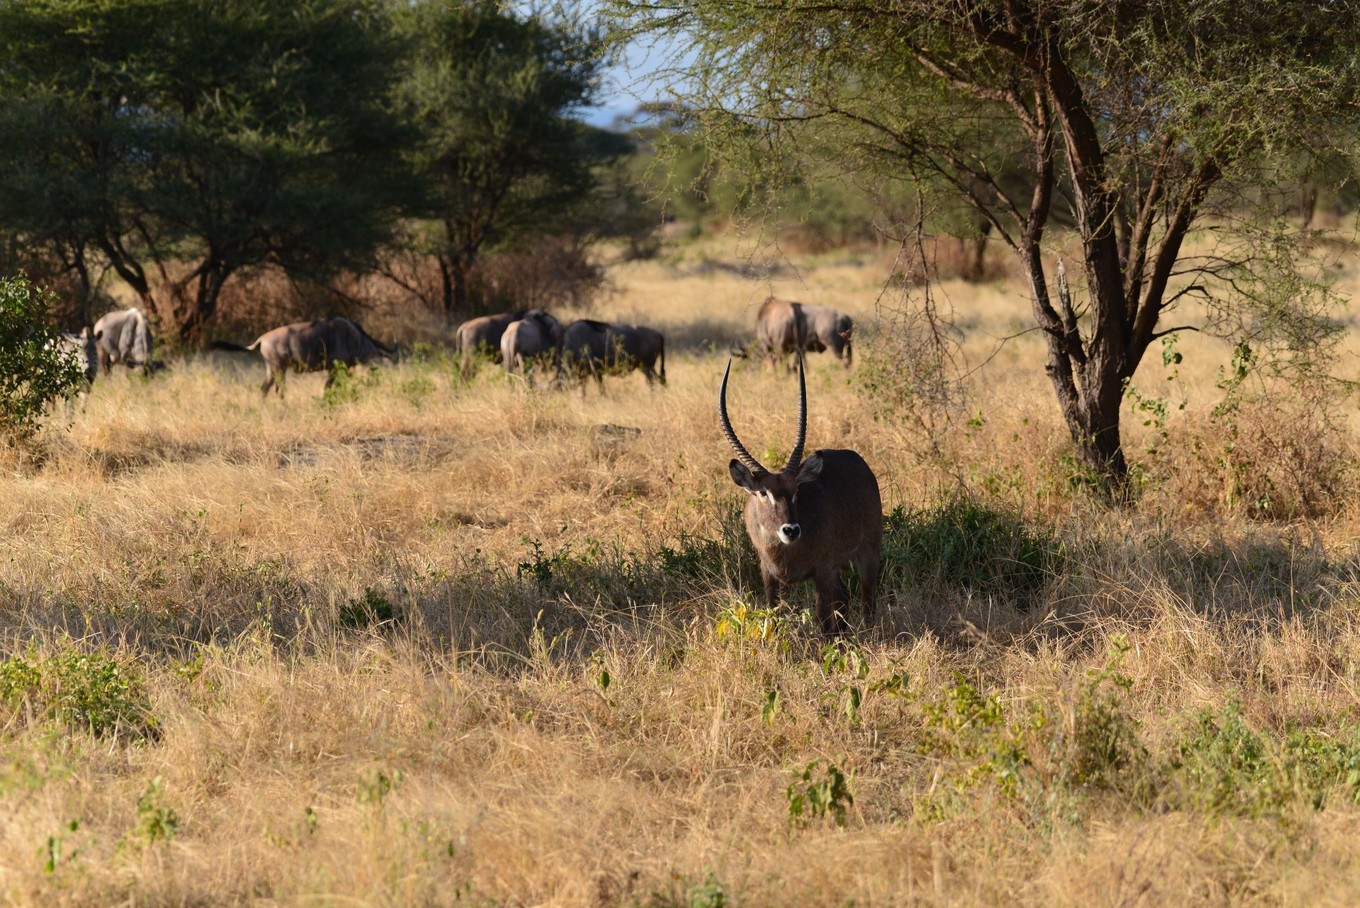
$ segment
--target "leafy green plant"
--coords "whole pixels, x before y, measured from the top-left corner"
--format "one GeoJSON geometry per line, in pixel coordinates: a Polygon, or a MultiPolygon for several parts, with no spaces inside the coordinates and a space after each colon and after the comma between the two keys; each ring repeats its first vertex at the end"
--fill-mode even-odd
{"type": "Polygon", "coordinates": [[[33,653],[12,656],[0,661],[0,698],[14,708],[26,703],[34,714],[69,728],[86,730],[98,736],[131,736],[135,738],[156,737],[159,729],[141,679],[133,665],[97,651],[69,648],[45,657],[33,653]]]}
{"type": "Polygon", "coordinates": [[[847,679],[830,696],[835,703],[841,703],[841,710],[851,724],[857,723],[864,694],[864,681],[869,675],[870,665],[866,654],[852,642],[839,640],[825,645],[821,651],[821,666],[823,674],[829,679],[847,679]]]}
{"type": "Polygon", "coordinates": [[[1125,696],[1133,682],[1119,670],[1130,644],[1118,638],[1113,641],[1110,656],[1102,668],[1092,672],[1080,690],[1072,716],[1071,727],[1061,759],[1061,770],[1067,783],[1096,788],[1114,788],[1129,771],[1146,762],[1149,753],[1140,741],[1136,721],[1129,716],[1125,704],[1125,696]]]}
{"type": "Polygon", "coordinates": [[[363,397],[364,393],[377,387],[381,380],[379,369],[371,367],[362,370],[352,369],[343,362],[337,361],[332,364],[328,384],[324,390],[320,400],[323,407],[332,408],[357,402],[363,397]]]}
{"type": "Polygon", "coordinates": [[[686,892],[685,903],[688,908],[727,908],[729,902],[725,888],[719,880],[710,872],[703,881],[692,886],[686,892]]]}
{"type": "Polygon", "coordinates": [[[384,770],[377,770],[370,776],[360,780],[356,792],[356,798],[360,803],[380,808],[389,794],[399,789],[403,784],[405,780],[404,774],[399,770],[393,770],[389,773],[384,770]]]}
{"type": "Polygon", "coordinates": [[[786,644],[789,630],[787,618],[772,609],[752,607],[743,600],[735,600],[720,612],[714,624],[714,637],[720,641],[742,639],[779,645],[786,644]]]}
{"type": "Polygon", "coordinates": [[[48,406],[54,400],[74,393],[84,380],[83,369],[75,353],[62,348],[59,342],[60,332],[49,323],[50,312],[54,304],[52,294],[31,286],[25,277],[0,277],[0,433],[13,440],[31,437],[40,427],[48,406]]]}
{"type": "Polygon", "coordinates": [[[180,821],[176,812],[165,803],[163,777],[157,776],[152,779],[147,788],[139,798],[136,809],[137,815],[136,835],[149,846],[161,841],[170,841],[178,833],[180,821]]]}
{"type": "Polygon", "coordinates": [[[813,820],[829,816],[839,828],[846,825],[848,808],[855,802],[849,778],[834,764],[828,764],[824,772],[817,774],[820,760],[813,760],[800,770],[795,770],[793,780],[786,789],[789,821],[792,826],[803,827],[813,820]]]}
{"type": "Polygon", "coordinates": [[[69,726],[85,728],[97,735],[131,731],[141,736],[153,735],[157,729],[141,679],[130,667],[107,655],[70,649],[51,658],[43,665],[43,682],[46,698],[56,717],[69,726]]]}

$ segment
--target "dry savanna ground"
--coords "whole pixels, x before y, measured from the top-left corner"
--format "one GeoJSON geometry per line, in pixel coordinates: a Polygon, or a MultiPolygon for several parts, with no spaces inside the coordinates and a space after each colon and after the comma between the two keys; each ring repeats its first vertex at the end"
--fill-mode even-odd
{"type": "MultiPolygon", "coordinates": [[[[1187,333],[1176,369],[1152,354],[1130,398],[1128,444],[1141,494],[1128,509],[1101,508],[1071,461],[1020,286],[1003,272],[977,287],[945,280],[934,293],[962,322],[967,394],[948,407],[885,392],[907,368],[890,360],[896,298],[882,293],[891,255],[837,253],[795,261],[712,240],[611,269],[614,292],[593,314],[650,323],[668,333],[667,388],[649,391],[638,374],[609,380],[605,395],[533,389],[487,366],[466,385],[442,350],[423,345],[402,365],[348,375],[324,396],[320,376],[293,376],[283,399],[259,400],[260,362],[228,356],[189,358],[150,380],[114,374],[28,450],[5,452],[0,483],[0,893],[12,904],[390,904],[720,906],[971,904],[1101,905],[1222,904],[1350,905],[1360,901],[1360,717],[1356,713],[1360,644],[1360,494],[1348,400],[1329,424],[1308,396],[1222,383],[1232,345],[1187,333]],[[807,630],[808,588],[776,612],[765,611],[714,411],[727,344],[743,337],[767,292],[845,308],[865,327],[853,370],[811,357],[809,446],[857,448],[878,472],[888,513],[880,622],[826,646],[807,630]]],[[[739,362],[731,394],[735,425],[756,456],[778,461],[791,445],[796,387],[788,375],[739,362]]],[[[1344,249],[1330,266],[1349,295],[1358,261],[1344,249]]]]}

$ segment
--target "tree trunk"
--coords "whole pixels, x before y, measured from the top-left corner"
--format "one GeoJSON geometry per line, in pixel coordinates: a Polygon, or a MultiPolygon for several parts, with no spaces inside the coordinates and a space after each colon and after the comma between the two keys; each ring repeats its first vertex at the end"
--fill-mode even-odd
{"type": "Polygon", "coordinates": [[[229,265],[223,262],[203,263],[198,272],[196,291],[192,299],[186,299],[187,306],[184,319],[179,324],[180,339],[188,346],[201,347],[206,343],[208,327],[215,321],[217,307],[222,289],[233,270],[229,265]]]}

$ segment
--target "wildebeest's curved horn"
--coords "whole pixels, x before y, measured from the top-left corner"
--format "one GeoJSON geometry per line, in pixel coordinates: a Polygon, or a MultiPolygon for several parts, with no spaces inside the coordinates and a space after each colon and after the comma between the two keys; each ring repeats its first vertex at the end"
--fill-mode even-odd
{"type": "Polygon", "coordinates": [[[783,472],[788,473],[796,473],[801,465],[806,435],[806,420],[807,410],[803,355],[801,348],[798,352],[799,378],[799,386],[800,396],[797,427],[797,439],[783,472]]]}
{"type": "Polygon", "coordinates": [[[754,473],[770,473],[744,447],[737,437],[731,425],[726,406],[726,393],[731,365],[730,358],[720,387],[719,408],[720,421],[724,434],[737,455],[737,459],[754,473]]]}

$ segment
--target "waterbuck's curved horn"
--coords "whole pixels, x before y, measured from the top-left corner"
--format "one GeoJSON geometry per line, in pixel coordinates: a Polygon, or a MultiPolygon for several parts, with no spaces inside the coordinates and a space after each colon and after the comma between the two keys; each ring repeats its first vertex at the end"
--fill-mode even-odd
{"type": "Polygon", "coordinates": [[[797,439],[788,461],[783,469],[785,473],[797,473],[802,461],[806,435],[806,425],[807,407],[803,357],[801,348],[798,352],[799,378],[799,389],[800,395],[797,428],[797,439]]]}
{"type": "Polygon", "coordinates": [[[770,473],[744,447],[737,437],[731,425],[726,406],[726,393],[731,365],[730,357],[720,388],[719,407],[720,421],[724,434],[732,447],[739,461],[754,473],[770,473]]]}

